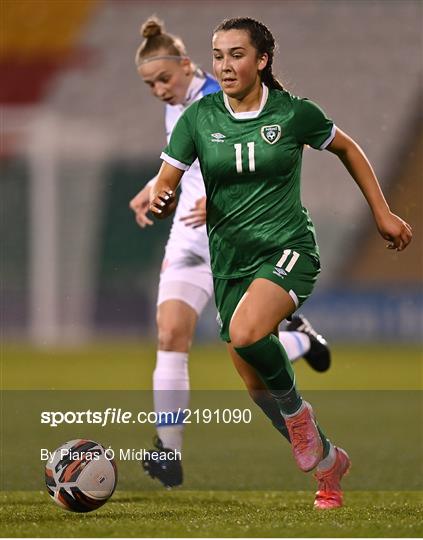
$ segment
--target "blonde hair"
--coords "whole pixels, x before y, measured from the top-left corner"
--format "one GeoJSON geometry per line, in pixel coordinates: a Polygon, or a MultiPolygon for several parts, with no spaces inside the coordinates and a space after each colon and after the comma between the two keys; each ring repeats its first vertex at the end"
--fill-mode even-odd
{"type": "Polygon", "coordinates": [[[135,62],[138,67],[147,58],[155,56],[155,53],[159,50],[165,50],[168,57],[186,57],[186,49],[182,40],[178,37],[166,32],[165,29],[164,23],[154,15],[145,20],[140,29],[140,33],[144,40],[136,51],[135,62]]]}

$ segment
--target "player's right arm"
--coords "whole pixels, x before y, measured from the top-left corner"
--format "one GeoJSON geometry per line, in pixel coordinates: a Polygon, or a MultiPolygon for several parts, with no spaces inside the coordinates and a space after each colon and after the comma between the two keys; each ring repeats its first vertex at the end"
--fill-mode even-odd
{"type": "Polygon", "coordinates": [[[160,169],[155,183],[150,192],[150,204],[149,208],[156,219],[164,219],[174,212],[177,203],[176,200],[176,191],[184,172],[184,171],[164,161],[160,169]]]}
{"type": "Polygon", "coordinates": [[[155,218],[159,219],[163,219],[169,216],[176,209],[176,190],[185,171],[188,170],[197,157],[195,143],[193,134],[198,101],[187,109],[179,119],[174,128],[168,145],[160,156],[163,161],[155,182],[151,187],[149,205],[149,209],[155,218]]]}
{"type": "Polygon", "coordinates": [[[163,161],[155,183],[150,192],[150,210],[157,219],[162,219],[169,216],[176,209],[176,190],[185,171],[188,170],[197,157],[196,147],[194,138],[195,124],[195,120],[199,101],[187,108],[174,127],[169,143],[160,156],[163,161]]]}

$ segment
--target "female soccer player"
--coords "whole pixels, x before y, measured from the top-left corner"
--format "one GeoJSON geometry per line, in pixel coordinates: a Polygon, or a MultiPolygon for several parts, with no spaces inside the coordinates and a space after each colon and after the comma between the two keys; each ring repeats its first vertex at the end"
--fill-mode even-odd
{"type": "Polygon", "coordinates": [[[317,467],[318,489],[314,505],[318,509],[334,508],[342,505],[341,479],[351,465],[347,453],[330,442],[318,428],[311,406],[302,399],[296,388],[294,373],[283,346],[273,333],[282,320],[293,313],[310,295],[320,269],[318,249],[312,223],[300,200],[300,175],[302,151],[305,144],[320,150],[326,149],[338,156],[363,193],[372,211],[377,228],[391,249],[402,251],[412,239],[411,226],[391,212],[368,160],[358,145],[332,122],[317,105],[307,99],[297,98],[286,92],[272,74],[272,65],[275,43],[272,34],[262,23],[249,18],[224,20],[213,33],[214,73],[223,91],[202,98],[184,112],[174,129],[169,143],[161,156],[164,161],[150,196],[150,209],[157,218],[164,218],[173,211],[176,189],[184,172],[198,158],[207,193],[207,221],[215,297],[221,323],[221,336],[228,344],[233,356],[243,360],[255,369],[277,402],[288,429],[294,457],[300,469],[309,471],[317,467]]]}
{"type": "MultiPolygon", "coordinates": [[[[213,287],[207,235],[205,225],[205,187],[197,161],[183,177],[182,188],[163,262],[160,280],[157,307],[158,341],[157,360],[153,380],[156,411],[175,411],[187,408],[189,393],[188,356],[197,320],[212,294],[213,287]]],[[[153,95],[166,104],[166,132],[169,137],[178,119],[187,107],[204,96],[220,89],[214,78],[198,69],[187,56],[185,46],[180,39],[165,32],[163,23],[153,16],[142,25],[141,34],[145,39],[137,51],[135,60],[138,72],[145,83],[150,86],[153,95]]],[[[289,324],[286,331],[280,333],[280,337],[291,361],[303,356],[315,370],[324,371],[329,368],[330,356],[326,341],[318,335],[302,316],[296,316],[289,324]]],[[[255,400],[282,433],[287,432],[274,399],[268,393],[254,370],[240,358],[236,357],[235,362],[255,400]]],[[[145,470],[168,486],[174,486],[182,483],[182,467],[178,460],[148,460],[144,462],[145,470]]],[[[158,437],[157,443],[160,448],[181,450],[183,425],[178,421],[157,425],[158,437]]],[[[139,225],[143,228],[153,223],[147,215],[150,192],[154,183],[154,178],[130,203],[139,225]]]]}

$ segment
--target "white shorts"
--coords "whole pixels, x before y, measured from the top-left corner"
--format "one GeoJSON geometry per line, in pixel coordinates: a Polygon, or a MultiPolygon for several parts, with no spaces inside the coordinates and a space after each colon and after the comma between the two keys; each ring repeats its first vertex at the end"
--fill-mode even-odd
{"type": "Polygon", "coordinates": [[[160,277],[157,305],[169,300],[180,300],[191,306],[199,316],[213,294],[213,283],[211,269],[209,263],[199,255],[189,251],[183,250],[167,250],[163,262],[160,277]]]}

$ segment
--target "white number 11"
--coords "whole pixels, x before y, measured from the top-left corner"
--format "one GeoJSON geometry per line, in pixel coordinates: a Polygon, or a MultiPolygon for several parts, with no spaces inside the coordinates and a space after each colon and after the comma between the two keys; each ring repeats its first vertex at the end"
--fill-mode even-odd
{"type": "MultiPolygon", "coordinates": [[[[255,172],[255,153],[254,142],[248,142],[247,144],[248,152],[249,172],[255,172]]],[[[236,167],[237,173],[243,173],[242,166],[242,143],[238,143],[234,144],[235,150],[236,163],[236,167]]]]}

